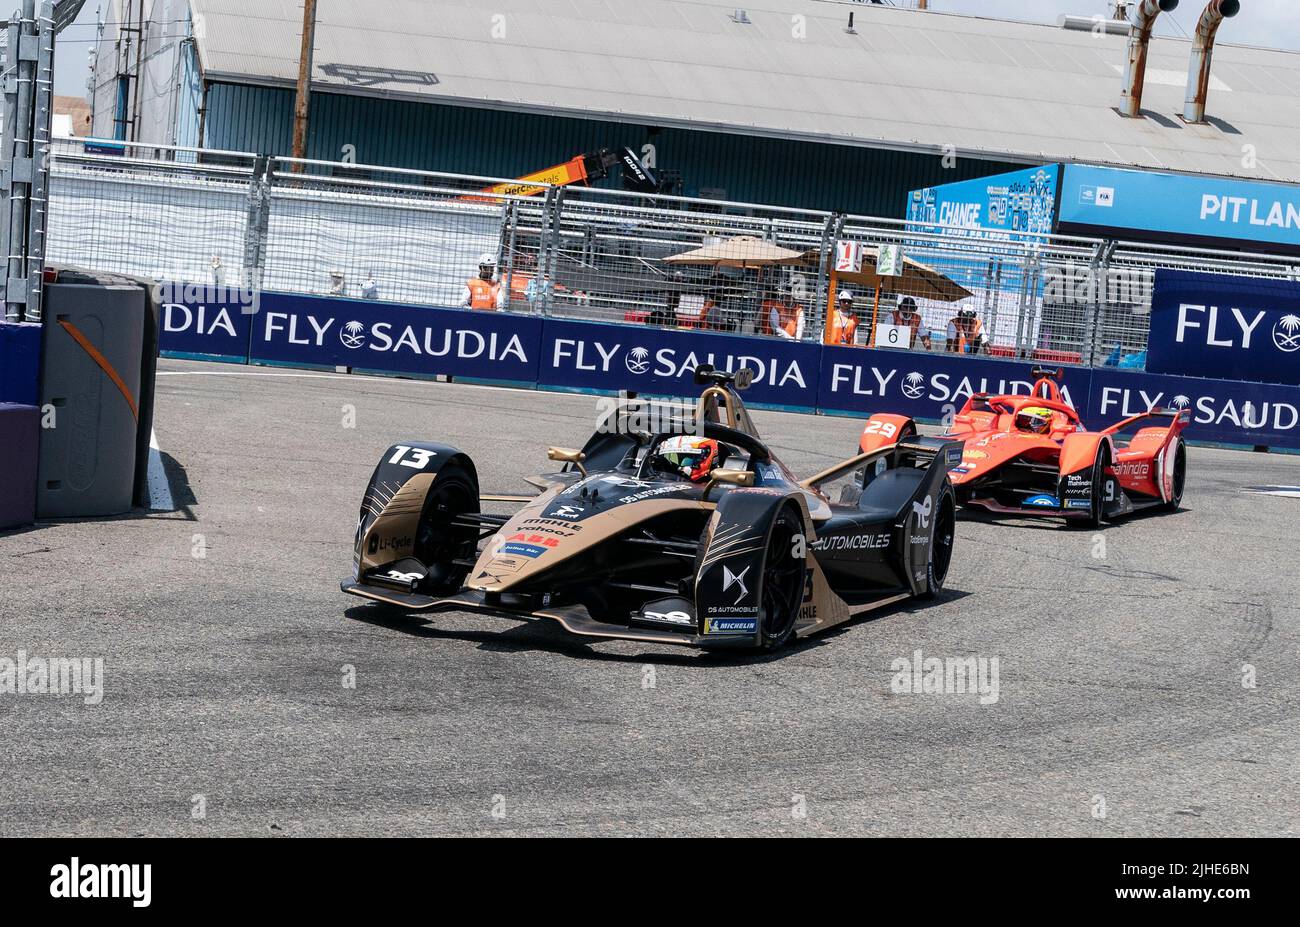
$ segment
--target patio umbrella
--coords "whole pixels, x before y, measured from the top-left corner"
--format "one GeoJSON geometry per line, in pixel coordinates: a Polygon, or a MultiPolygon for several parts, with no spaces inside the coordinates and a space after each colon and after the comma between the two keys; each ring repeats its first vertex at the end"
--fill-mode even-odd
{"type": "MultiPolygon", "coordinates": [[[[878,251],[863,254],[862,270],[854,272],[831,271],[825,322],[824,341],[829,342],[831,338],[831,308],[835,303],[837,288],[843,284],[854,284],[873,289],[875,294],[867,344],[873,345],[882,290],[943,302],[954,302],[973,296],[971,292],[941,272],[903,255],[903,273],[893,276],[881,276],[876,273],[878,251]]],[[[805,258],[815,262],[820,259],[819,252],[809,251],[805,258]]]]}
{"type": "Polygon", "coordinates": [[[751,236],[740,236],[664,258],[665,263],[688,265],[701,265],[718,267],[759,268],[775,265],[790,265],[802,263],[805,258],[805,252],[784,248],[765,240],[751,236]]]}
{"type": "MultiPolygon", "coordinates": [[[[868,253],[863,255],[863,266],[860,272],[835,272],[834,279],[841,284],[852,284],[878,291],[887,291],[944,302],[953,302],[973,296],[971,292],[939,271],[905,256],[903,260],[903,274],[896,276],[880,277],[875,273],[877,254],[868,253]]],[[[809,256],[815,260],[818,252],[810,252],[809,256]]]]}

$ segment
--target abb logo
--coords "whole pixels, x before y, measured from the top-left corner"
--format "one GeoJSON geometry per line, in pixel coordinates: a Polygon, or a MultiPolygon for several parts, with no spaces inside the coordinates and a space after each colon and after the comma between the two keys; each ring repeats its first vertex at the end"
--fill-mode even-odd
{"type": "Polygon", "coordinates": [[[558,547],[560,543],[559,539],[540,536],[542,535],[522,533],[522,532],[512,536],[508,540],[512,542],[516,541],[551,548],[558,547]]]}

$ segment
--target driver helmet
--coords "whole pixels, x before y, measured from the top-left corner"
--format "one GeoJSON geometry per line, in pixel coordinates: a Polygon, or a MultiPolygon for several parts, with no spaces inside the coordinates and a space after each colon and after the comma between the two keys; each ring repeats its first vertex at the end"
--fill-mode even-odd
{"type": "Polygon", "coordinates": [[[1044,407],[1026,406],[1017,413],[1015,420],[1016,427],[1023,431],[1039,434],[1045,434],[1050,431],[1053,420],[1053,414],[1051,410],[1044,407]]]}
{"type": "Polygon", "coordinates": [[[662,442],[656,452],[656,463],[661,470],[678,473],[694,482],[701,482],[707,479],[712,470],[720,466],[722,459],[722,451],[717,440],[683,435],[669,438],[662,442]]]}

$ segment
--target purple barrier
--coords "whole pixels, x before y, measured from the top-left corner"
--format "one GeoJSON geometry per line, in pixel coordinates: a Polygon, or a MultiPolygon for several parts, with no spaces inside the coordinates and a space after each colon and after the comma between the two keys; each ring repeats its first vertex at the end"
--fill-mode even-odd
{"type": "Polygon", "coordinates": [[[39,439],[39,409],[34,406],[0,402],[0,446],[6,450],[0,457],[0,530],[29,525],[35,520],[36,509],[37,455],[39,439]]]}

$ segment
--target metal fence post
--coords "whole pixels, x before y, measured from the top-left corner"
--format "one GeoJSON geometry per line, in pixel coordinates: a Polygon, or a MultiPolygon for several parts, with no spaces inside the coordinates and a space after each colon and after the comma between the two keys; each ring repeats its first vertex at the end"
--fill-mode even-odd
{"type": "Polygon", "coordinates": [[[35,65],[33,92],[34,115],[31,147],[32,167],[27,222],[25,318],[29,321],[39,321],[41,317],[41,303],[46,250],[45,246],[48,215],[49,176],[51,152],[51,123],[52,117],[54,36],[53,9],[50,0],[45,0],[41,6],[37,28],[38,56],[35,65]]]}
{"type": "Polygon", "coordinates": [[[1092,293],[1086,304],[1081,349],[1081,363],[1091,366],[1095,363],[1097,343],[1100,329],[1099,321],[1104,313],[1108,283],[1108,269],[1110,252],[1114,245],[1114,241],[1100,241],[1094,247],[1089,266],[1089,270],[1092,293]]]}
{"type": "Polygon", "coordinates": [[[845,222],[845,214],[833,213],[827,217],[823,227],[819,250],[819,260],[817,273],[815,325],[808,335],[810,341],[814,331],[817,341],[821,341],[826,327],[826,314],[830,308],[826,304],[829,294],[829,270],[830,259],[845,222]]]}
{"type": "Polygon", "coordinates": [[[542,224],[536,273],[544,279],[538,285],[540,292],[541,315],[547,318],[551,315],[553,282],[556,278],[560,246],[559,225],[563,207],[564,188],[551,186],[547,189],[543,206],[542,224]]]}
{"type": "Polygon", "coordinates": [[[266,245],[268,237],[271,199],[270,192],[273,174],[271,162],[267,156],[257,156],[249,182],[248,197],[241,273],[244,285],[253,293],[254,312],[260,303],[260,294],[264,280],[266,256],[266,245]]]}
{"type": "Polygon", "coordinates": [[[35,0],[24,0],[18,23],[11,23],[8,39],[7,59],[11,66],[5,73],[5,99],[4,150],[0,155],[4,160],[4,180],[3,189],[5,229],[4,242],[5,270],[0,284],[4,289],[7,319],[18,320],[25,319],[27,298],[26,251],[28,236],[28,208],[31,185],[36,166],[32,154],[32,137],[34,117],[34,87],[40,51],[35,19],[35,0]]]}
{"type": "Polygon", "coordinates": [[[517,228],[516,205],[515,201],[507,199],[502,201],[502,235],[498,245],[498,252],[504,252],[505,258],[504,269],[499,282],[506,287],[507,301],[507,307],[512,298],[513,286],[514,264],[517,228]]]}

